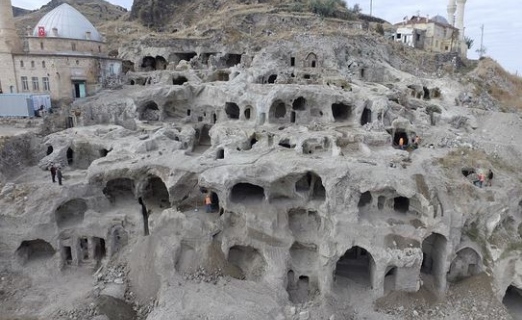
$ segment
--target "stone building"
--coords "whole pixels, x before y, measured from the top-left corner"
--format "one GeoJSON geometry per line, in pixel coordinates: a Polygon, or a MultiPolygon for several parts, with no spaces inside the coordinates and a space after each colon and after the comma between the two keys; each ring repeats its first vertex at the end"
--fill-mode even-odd
{"type": "Polygon", "coordinates": [[[53,100],[69,101],[92,94],[111,83],[118,82],[121,71],[121,61],[108,56],[103,38],[93,25],[79,12],[68,4],[62,4],[44,16],[32,30],[28,30],[27,35],[21,39],[16,32],[13,20],[10,0],[0,0],[0,92],[7,93],[45,93],[50,94],[53,100]]]}

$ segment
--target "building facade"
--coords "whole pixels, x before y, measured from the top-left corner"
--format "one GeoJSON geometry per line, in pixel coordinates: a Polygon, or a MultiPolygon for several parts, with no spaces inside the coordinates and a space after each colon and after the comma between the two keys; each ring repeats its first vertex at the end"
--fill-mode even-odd
{"type": "Polygon", "coordinates": [[[20,39],[16,33],[12,13],[10,0],[0,0],[0,92],[7,93],[48,93],[54,101],[70,101],[90,95],[95,93],[109,83],[118,82],[121,74],[121,61],[106,54],[106,47],[103,38],[91,23],[79,12],[68,4],[63,4],[53,10],[43,17],[33,29],[28,31],[26,36],[20,39]]]}

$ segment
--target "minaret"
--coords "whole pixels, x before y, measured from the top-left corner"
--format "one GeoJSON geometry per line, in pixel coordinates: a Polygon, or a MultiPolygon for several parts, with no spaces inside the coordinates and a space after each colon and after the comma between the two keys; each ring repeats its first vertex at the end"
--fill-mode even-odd
{"type": "Polygon", "coordinates": [[[449,0],[449,3],[447,9],[448,17],[448,21],[450,25],[455,26],[455,14],[457,10],[456,0],[449,0]]]}
{"type": "Polygon", "coordinates": [[[12,53],[22,53],[22,47],[20,39],[17,34],[13,18],[11,0],[0,0],[0,85],[3,93],[17,92],[17,84],[13,58],[12,53]]]}
{"type": "Polygon", "coordinates": [[[456,20],[456,24],[455,27],[460,30],[459,31],[460,39],[463,40],[464,38],[464,22],[465,4],[467,0],[456,0],[457,4],[456,20]]]}

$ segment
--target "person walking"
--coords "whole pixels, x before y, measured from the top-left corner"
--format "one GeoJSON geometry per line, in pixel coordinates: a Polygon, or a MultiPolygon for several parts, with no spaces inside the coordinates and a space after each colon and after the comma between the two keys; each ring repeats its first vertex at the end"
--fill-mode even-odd
{"type": "Polygon", "coordinates": [[[51,163],[50,170],[53,184],[54,183],[56,182],[55,178],[56,178],[57,169],[54,165],[54,163],[51,163]]]}
{"type": "Polygon", "coordinates": [[[63,176],[60,168],[57,168],[56,170],[56,174],[58,181],[59,185],[62,185],[62,180],[63,176]]]}
{"type": "Polygon", "coordinates": [[[212,200],[210,194],[211,193],[207,193],[205,197],[206,212],[209,213],[212,211],[212,200]]]}

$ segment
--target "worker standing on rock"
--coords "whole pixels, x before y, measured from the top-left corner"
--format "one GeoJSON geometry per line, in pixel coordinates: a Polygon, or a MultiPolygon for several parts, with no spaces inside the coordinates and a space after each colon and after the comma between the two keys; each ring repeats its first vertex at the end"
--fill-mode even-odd
{"type": "Polygon", "coordinates": [[[53,184],[54,183],[56,182],[55,179],[57,171],[57,169],[54,165],[54,163],[51,163],[50,170],[53,184]]]}
{"type": "Polygon", "coordinates": [[[404,138],[401,137],[399,140],[399,148],[402,150],[404,150],[404,138]]]}
{"type": "MultiPolygon", "coordinates": [[[[63,176],[60,168],[57,168],[56,170],[56,174],[58,181],[59,185],[62,185],[62,180],[63,176]]],[[[54,183],[54,178],[53,181],[54,183]]]]}
{"type": "Polygon", "coordinates": [[[211,197],[209,193],[207,193],[205,197],[206,212],[209,213],[211,212],[212,208],[212,201],[211,197]]]}

